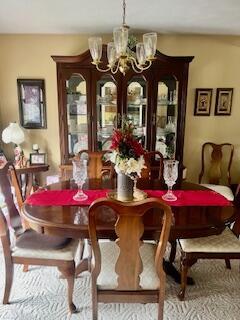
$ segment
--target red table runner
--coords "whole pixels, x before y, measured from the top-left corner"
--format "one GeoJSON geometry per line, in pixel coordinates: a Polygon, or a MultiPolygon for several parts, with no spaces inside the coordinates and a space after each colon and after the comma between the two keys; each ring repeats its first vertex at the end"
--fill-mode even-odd
{"type": "MultiPolygon", "coordinates": [[[[46,206],[54,206],[75,205],[88,206],[95,200],[102,197],[106,197],[109,190],[83,190],[88,195],[88,199],[84,201],[77,201],[73,200],[73,196],[78,190],[67,190],[50,190],[38,191],[31,195],[25,202],[31,205],[46,206]]],[[[172,206],[230,206],[232,203],[223,196],[219,194],[214,191],[208,190],[174,190],[174,194],[179,198],[176,201],[168,202],[167,203],[172,206]]],[[[149,197],[161,198],[166,192],[165,190],[145,190],[149,197]]]]}

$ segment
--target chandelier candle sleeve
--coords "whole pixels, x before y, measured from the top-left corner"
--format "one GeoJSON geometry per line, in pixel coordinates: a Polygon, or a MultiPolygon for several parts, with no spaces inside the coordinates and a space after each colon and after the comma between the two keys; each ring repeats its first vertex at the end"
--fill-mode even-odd
{"type": "Polygon", "coordinates": [[[100,37],[92,37],[88,39],[89,44],[90,52],[93,59],[93,63],[95,64],[100,62],[102,55],[102,38],[100,37]]]}

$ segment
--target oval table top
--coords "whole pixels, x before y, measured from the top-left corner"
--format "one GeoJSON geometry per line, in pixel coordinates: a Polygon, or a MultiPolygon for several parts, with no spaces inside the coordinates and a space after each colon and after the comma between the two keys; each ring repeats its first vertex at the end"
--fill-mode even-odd
{"type": "MultiPolygon", "coordinates": [[[[38,206],[25,203],[22,211],[24,219],[26,219],[32,229],[42,233],[57,235],[74,238],[88,238],[88,220],[87,216],[88,210],[88,206],[72,206],[68,205],[60,206],[38,206]]],[[[174,240],[178,238],[188,238],[208,235],[220,233],[224,228],[226,223],[234,220],[234,216],[236,211],[234,206],[221,207],[219,206],[190,206],[176,207],[172,206],[174,218],[174,222],[171,229],[170,240],[174,240]]],[[[104,238],[108,238],[114,235],[114,226],[116,219],[115,214],[110,210],[102,210],[98,220],[98,226],[99,234],[104,238]]],[[[159,214],[150,214],[144,216],[145,232],[144,237],[148,239],[155,239],[159,237],[160,223],[159,214]]],[[[106,180],[90,179],[85,182],[84,188],[89,190],[100,189],[115,189],[115,180],[106,180]]],[[[145,190],[155,190],[160,189],[161,184],[160,180],[152,180],[138,179],[137,188],[145,190]]],[[[47,187],[50,190],[76,189],[75,183],[71,181],[63,181],[47,187]]],[[[181,190],[206,190],[206,188],[200,185],[188,182],[182,182],[181,190]]]]}

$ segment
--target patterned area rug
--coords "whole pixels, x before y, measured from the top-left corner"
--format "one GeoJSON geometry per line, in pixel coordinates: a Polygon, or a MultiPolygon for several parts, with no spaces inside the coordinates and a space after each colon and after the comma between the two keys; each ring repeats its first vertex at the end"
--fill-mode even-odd
{"type": "MultiPolygon", "coordinates": [[[[16,266],[12,291],[10,298],[11,304],[4,306],[0,303],[0,319],[5,320],[91,320],[91,302],[90,277],[88,273],[83,273],[75,282],[74,301],[79,310],[78,314],[69,315],[67,311],[66,294],[66,285],[64,280],[59,279],[59,274],[56,268],[31,266],[29,272],[23,274],[21,266],[16,266]]],[[[191,268],[190,275],[194,277],[196,285],[187,287],[186,298],[184,302],[180,302],[176,297],[179,287],[171,278],[167,277],[166,297],[164,313],[164,320],[236,320],[240,319],[240,283],[239,262],[232,260],[232,270],[226,269],[224,261],[220,260],[203,261],[200,261],[191,268]]],[[[99,320],[157,320],[157,306],[153,304],[99,304],[99,320]]],[[[0,252],[0,292],[1,298],[3,293],[4,277],[4,266],[2,254],[0,252]]],[[[178,260],[176,265],[179,265],[178,260]]]]}

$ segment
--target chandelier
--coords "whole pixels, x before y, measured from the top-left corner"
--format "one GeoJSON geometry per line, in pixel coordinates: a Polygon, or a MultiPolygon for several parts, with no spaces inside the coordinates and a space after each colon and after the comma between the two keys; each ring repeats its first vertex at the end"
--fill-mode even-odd
{"type": "Polygon", "coordinates": [[[96,67],[98,71],[105,72],[111,71],[114,74],[119,71],[125,75],[127,71],[131,68],[137,73],[140,73],[150,67],[155,57],[157,41],[157,33],[153,32],[144,34],[143,37],[143,42],[136,44],[136,52],[132,51],[128,46],[129,36],[129,26],[127,26],[125,21],[126,17],[126,0],[123,0],[123,13],[122,26],[113,29],[113,42],[107,43],[107,53],[108,63],[105,69],[100,68],[102,53],[102,37],[92,37],[88,39],[90,52],[93,60],[92,62],[96,67]]]}

